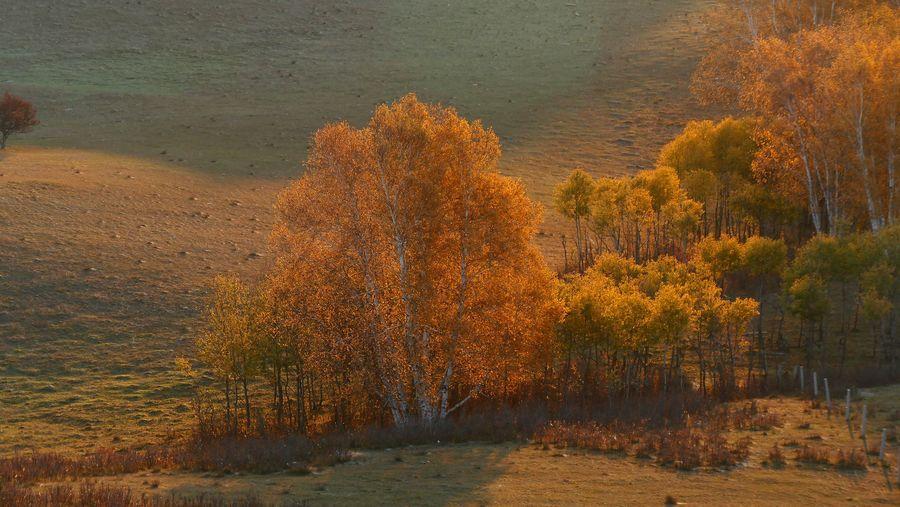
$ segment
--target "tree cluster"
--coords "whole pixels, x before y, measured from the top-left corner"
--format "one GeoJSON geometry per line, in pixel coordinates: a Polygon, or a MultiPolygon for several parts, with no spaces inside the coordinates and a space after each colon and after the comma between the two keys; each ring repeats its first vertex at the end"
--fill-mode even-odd
{"type": "MultiPolygon", "coordinates": [[[[228,280],[220,280],[210,313],[210,332],[200,343],[203,356],[227,389],[240,389],[247,425],[253,423],[247,378],[268,378],[277,421],[290,420],[302,429],[319,423],[343,427],[386,421],[398,426],[442,420],[475,397],[514,397],[541,375],[553,352],[552,329],[560,311],[552,275],[532,241],[541,210],[527,198],[523,185],[496,172],[500,151],[497,135],[480,124],[460,118],[453,109],[424,104],[411,94],[391,105],[379,106],[367,127],[358,130],[345,123],[329,125],[316,132],[303,177],[282,193],[277,202],[278,221],[271,239],[277,263],[256,296],[228,280]]],[[[226,410],[231,411],[240,393],[226,396],[226,410]]]]}
{"type": "Polygon", "coordinates": [[[815,232],[836,235],[865,228],[874,232],[897,221],[896,197],[897,117],[900,94],[900,15],[892,2],[856,1],[835,2],[828,8],[810,0],[800,1],[738,2],[739,19],[745,23],[729,31],[720,51],[711,52],[695,76],[695,87],[701,97],[746,111],[760,120],[755,137],[761,148],[752,166],[758,180],[792,200],[804,203],[815,232]]]}

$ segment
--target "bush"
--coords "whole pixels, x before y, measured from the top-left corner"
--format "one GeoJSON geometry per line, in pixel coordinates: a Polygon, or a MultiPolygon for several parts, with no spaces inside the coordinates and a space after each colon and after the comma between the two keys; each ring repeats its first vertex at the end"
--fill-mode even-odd
{"type": "Polygon", "coordinates": [[[824,447],[812,447],[804,445],[797,450],[797,460],[806,463],[831,466],[841,469],[848,470],[866,470],[868,467],[868,460],[866,455],[861,449],[842,450],[832,451],[824,447]]]}
{"type": "Polygon", "coordinates": [[[252,495],[236,499],[227,499],[223,497],[202,495],[194,496],[177,496],[173,494],[168,496],[137,496],[127,487],[110,485],[89,481],[82,481],[77,487],[67,484],[55,485],[39,489],[19,487],[13,484],[3,484],[0,488],[0,505],[7,507],[30,507],[44,505],[58,507],[80,507],[84,506],[99,507],[254,507],[263,506],[262,502],[252,495]]]}
{"type": "Polygon", "coordinates": [[[848,470],[866,470],[868,467],[868,460],[866,455],[861,450],[855,449],[849,450],[837,450],[835,457],[835,466],[838,468],[848,470]]]}
{"type": "Polygon", "coordinates": [[[803,445],[796,450],[796,459],[801,462],[810,464],[829,465],[831,464],[830,457],[830,453],[828,449],[823,447],[812,447],[807,445],[803,445]]]}
{"type": "Polygon", "coordinates": [[[118,451],[110,449],[102,449],[80,456],[73,457],[54,452],[22,454],[0,459],[0,480],[4,483],[13,483],[26,484],[41,480],[56,480],[75,477],[122,474],[157,468],[170,468],[184,460],[185,452],[160,447],[147,450],[134,450],[118,451]]]}
{"type": "Polygon", "coordinates": [[[745,438],[733,444],[729,443],[722,433],[716,430],[698,427],[687,427],[676,429],[661,429],[649,430],[639,425],[624,427],[620,425],[603,426],[596,423],[572,423],[553,422],[536,436],[536,441],[547,449],[551,446],[580,448],[609,453],[621,453],[643,458],[654,458],[658,464],[688,470],[704,467],[717,467],[734,466],[748,458],[750,440],[745,438]]]}
{"type": "Polygon", "coordinates": [[[772,467],[777,468],[781,468],[785,466],[786,462],[784,455],[779,445],[777,443],[769,450],[767,458],[766,464],[772,467]]]}
{"type": "Polygon", "coordinates": [[[773,412],[769,412],[767,407],[762,406],[755,400],[752,401],[736,409],[728,409],[727,404],[723,410],[729,414],[730,427],[741,430],[762,431],[767,431],[773,428],[782,426],[783,422],[780,415],[773,412]]]}

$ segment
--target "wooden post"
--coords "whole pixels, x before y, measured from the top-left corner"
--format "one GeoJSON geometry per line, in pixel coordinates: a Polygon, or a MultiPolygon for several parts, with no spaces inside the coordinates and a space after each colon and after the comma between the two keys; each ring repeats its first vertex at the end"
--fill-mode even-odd
{"type": "Polygon", "coordinates": [[[813,393],[814,399],[817,399],[818,395],[818,385],[817,374],[815,371],[812,373],[813,385],[813,393]]]}
{"type": "Polygon", "coordinates": [[[792,378],[795,389],[799,381],[799,366],[795,365],[793,368],[792,378]]]}
{"type": "Polygon", "coordinates": [[[865,436],[867,423],[867,404],[865,403],[864,402],[863,406],[861,422],[860,431],[861,431],[861,435],[864,439],[865,436]]]}
{"type": "Polygon", "coordinates": [[[851,390],[848,388],[846,391],[845,414],[845,418],[850,436],[853,439],[853,435],[851,421],[851,390]]]}
{"type": "Polygon", "coordinates": [[[883,427],[881,438],[881,443],[879,453],[879,461],[884,462],[886,456],[887,434],[887,429],[883,427]]]}
{"type": "Polygon", "coordinates": [[[805,383],[804,368],[801,364],[799,367],[799,372],[800,390],[803,395],[805,392],[805,383]]]}
{"type": "Polygon", "coordinates": [[[824,388],[827,408],[829,416],[831,413],[833,408],[831,399],[828,379],[824,377],[824,388]]]}
{"type": "Polygon", "coordinates": [[[777,383],[779,391],[782,389],[783,366],[782,364],[778,364],[777,366],[777,370],[776,374],[777,378],[777,383]]]}
{"type": "Polygon", "coordinates": [[[860,432],[863,445],[864,454],[866,458],[866,462],[868,463],[868,455],[867,432],[867,404],[864,403],[862,413],[860,432]]]}

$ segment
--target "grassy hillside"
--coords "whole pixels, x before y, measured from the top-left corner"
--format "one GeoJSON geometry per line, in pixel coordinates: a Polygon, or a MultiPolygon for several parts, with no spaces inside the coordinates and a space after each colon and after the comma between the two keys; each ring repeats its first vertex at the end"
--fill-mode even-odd
{"type": "Polygon", "coordinates": [[[235,272],[251,277],[265,261],[265,241],[271,219],[272,182],[227,181],[153,162],[89,152],[15,147],[3,153],[0,168],[0,338],[0,448],[91,447],[163,436],[181,416],[189,417],[188,394],[172,372],[174,357],[191,341],[201,299],[214,272],[235,272]]]}
{"type": "MultiPolygon", "coordinates": [[[[548,204],[552,187],[576,164],[598,173],[621,174],[652,164],[658,148],[697,112],[686,88],[690,72],[707,44],[702,19],[712,0],[648,0],[579,2],[522,0],[448,2],[396,0],[381,2],[250,1],[14,0],[4,7],[5,28],[0,33],[0,86],[35,101],[43,124],[0,155],[0,421],[0,450],[57,447],[69,449],[157,440],[191,417],[187,389],[171,371],[174,358],[189,346],[211,275],[229,270],[252,278],[267,261],[265,246],[275,192],[299,172],[310,134],[323,123],[342,118],[359,124],[377,104],[414,90],[425,99],[449,103],[495,127],[504,145],[503,172],[521,177],[535,197],[548,204]]],[[[561,263],[560,233],[569,229],[550,212],[539,240],[551,263],[561,263]]]]}
{"type": "MultiPolygon", "coordinates": [[[[496,129],[506,149],[503,171],[523,178],[534,195],[546,201],[552,185],[577,164],[597,173],[623,173],[652,164],[659,147],[696,113],[686,85],[694,65],[706,46],[703,16],[712,0],[646,0],[583,2],[521,0],[445,2],[434,1],[332,2],[263,0],[212,2],[39,0],[12,2],[5,12],[9,27],[0,34],[0,86],[35,99],[45,124],[26,141],[44,146],[73,147],[128,155],[178,165],[193,172],[283,179],[296,174],[311,132],[332,120],[366,121],[375,105],[414,90],[427,100],[452,104],[468,116],[481,118],[496,129]]],[[[555,254],[559,241],[547,239],[548,251],[555,254]]],[[[558,231],[560,223],[551,216],[550,232],[558,231]]]]}

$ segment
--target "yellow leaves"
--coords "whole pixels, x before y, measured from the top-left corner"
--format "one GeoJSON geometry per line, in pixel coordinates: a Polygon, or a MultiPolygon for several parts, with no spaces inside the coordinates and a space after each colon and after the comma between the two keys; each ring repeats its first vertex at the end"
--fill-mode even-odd
{"type": "Polygon", "coordinates": [[[736,239],[729,236],[723,236],[718,239],[711,236],[707,236],[700,241],[695,247],[694,259],[707,265],[716,277],[721,277],[738,269],[741,265],[741,243],[736,239]]]}
{"type": "Polygon", "coordinates": [[[225,378],[234,378],[252,369],[255,363],[256,344],[260,336],[265,332],[266,314],[260,295],[247,287],[235,276],[220,276],[215,277],[213,294],[209,305],[205,332],[199,336],[196,342],[199,358],[219,376],[225,378]]]}
{"type": "Polygon", "coordinates": [[[588,215],[592,198],[594,193],[594,180],[582,169],[574,169],[566,180],[555,188],[553,198],[555,207],[557,211],[568,218],[582,217],[588,215]]]}
{"type": "Polygon", "coordinates": [[[651,206],[655,212],[660,212],[663,207],[676,199],[682,192],[679,179],[674,169],[670,167],[662,166],[655,169],[642,171],[637,174],[634,181],[635,185],[646,190],[650,196],[651,206]]]}
{"type": "Polygon", "coordinates": [[[753,236],[746,240],[741,249],[741,261],[743,266],[751,275],[759,277],[760,276],[779,274],[784,268],[787,260],[787,247],[784,241],[779,239],[774,239],[757,236],[753,236]]]}
{"type": "MultiPolygon", "coordinates": [[[[662,148],[658,161],[659,167],[672,167],[683,180],[696,171],[705,171],[713,174],[725,187],[739,179],[749,179],[751,164],[758,148],[753,138],[755,123],[752,119],[727,117],[717,123],[707,120],[689,122],[682,133],[662,148]]],[[[694,198],[700,200],[711,192],[707,191],[690,195],[694,198]]]]}
{"type": "Polygon", "coordinates": [[[757,302],[749,299],[726,300],[708,272],[667,257],[643,265],[613,254],[603,254],[583,276],[577,277],[561,292],[566,302],[566,316],[561,327],[560,337],[571,346],[599,345],[619,350],[638,352],[658,345],[682,346],[690,333],[715,336],[725,330],[735,336],[746,327],[757,312],[757,302]]]}

